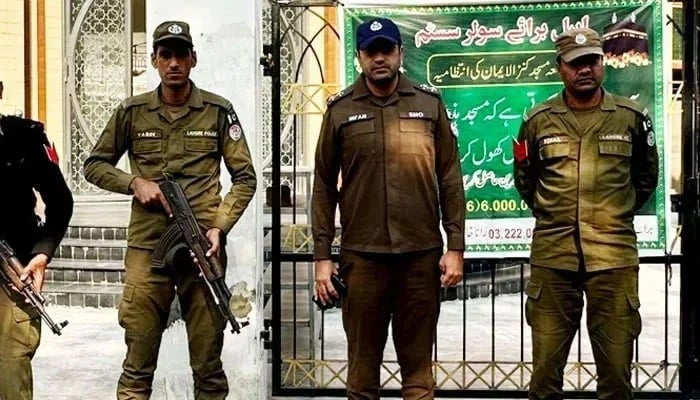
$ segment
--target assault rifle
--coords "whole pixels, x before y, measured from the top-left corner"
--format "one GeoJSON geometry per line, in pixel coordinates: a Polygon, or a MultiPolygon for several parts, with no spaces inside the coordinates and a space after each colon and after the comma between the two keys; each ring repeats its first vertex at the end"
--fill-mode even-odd
{"type": "Polygon", "coordinates": [[[11,247],[4,241],[0,239],[0,262],[1,266],[0,273],[2,280],[11,291],[11,285],[15,288],[24,296],[27,301],[56,335],[60,335],[63,328],[68,325],[68,321],[64,321],[57,324],[52,320],[44,308],[45,298],[36,289],[31,281],[22,281],[20,278],[24,268],[11,247]]]}
{"type": "Polygon", "coordinates": [[[248,322],[239,323],[231,311],[230,304],[232,295],[225,283],[224,270],[217,256],[206,257],[206,253],[210,246],[204,230],[198,223],[181,187],[170,174],[165,174],[165,181],[159,184],[160,188],[171,208],[174,218],[174,223],[167,229],[154,252],[154,267],[159,267],[158,263],[162,263],[159,254],[170,251],[175,243],[184,241],[187,248],[193,253],[197,260],[196,264],[213,298],[216,307],[223,317],[230,322],[233,333],[240,333],[241,326],[247,326],[248,322]]]}

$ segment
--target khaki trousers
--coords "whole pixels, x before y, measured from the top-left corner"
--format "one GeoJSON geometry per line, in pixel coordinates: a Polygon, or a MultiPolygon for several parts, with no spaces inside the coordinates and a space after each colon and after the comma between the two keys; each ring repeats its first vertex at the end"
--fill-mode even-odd
{"type": "Polygon", "coordinates": [[[171,304],[177,292],[186,326],[188,339],[190,360],[194,381],[194,397],[198,400],[224,400],[228,393],[227,379],[222,367],[221,354],[226,320],[211,305],[213,301],[205,284],[194,265],[176,268],[168,274],[154,273],[151,268],[152,251],[128,247],[125,258],[126,277],[123,297],[119,306],[118,316],[120,325],[124,328],[127,351],[117,389],[117,400],[145,400],[150,398],[154,373],[157,363],[162,334],[167,324],[171,304]]]}
{"type": "Polygon", "coordinates": [[[33,400],[33,379],[31,361],[40,343],[41,323],[39,315],[31,309],[20,294],[8,290],[4,285],[0,283],[0,400],[33,400]]]}
{"type": "Polygon", "coordinates": [[[638,294],[638,266],[591,272],[573,272],[532,266],[530,280],[527,287],[526,318],[532,329],[533,355],[533,371],[530,384],[529,400],[554,400],[563,399],[563,374],[570,348],[581,320],[585,292],[587,307],[587,326],[598,376],[597,394],[599,400],[625,400],[633,398],[630,380],[634,341],[641,332],[641,318],[638,310],[640,306],[638,294]]]}
{"type": "Polygon", "coordinates": [[[347,336],[349,365],[347,384],[347,397],[352,400],[379,400],[380,370],[390,322],[392,326],[392,333],[401,373],[403,398],[413,400],[434,398],[435,383],[431,369],[432,363],[431,359],[440,304],[439,298],[440,280],[439,260],[442,254],[441,248],[427,251],[393,255],[362,253],[345,250],[341,252],[340,272],[348,287],[348,295],[342,300],[343,324],[347,336]]]}

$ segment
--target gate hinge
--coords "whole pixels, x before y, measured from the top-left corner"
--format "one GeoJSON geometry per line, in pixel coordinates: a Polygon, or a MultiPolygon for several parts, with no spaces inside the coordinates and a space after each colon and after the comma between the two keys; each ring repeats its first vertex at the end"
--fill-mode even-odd
{"type": "Polygon", "coordinates": [[[270,350],[272,347],[272,341],[270,340],[271,334],[270,329],[272,322],[272,320],[268,318],[269,319],[264,319],[264,330],[260,331],[260,338],[263,342],[263,348],[266,350],[270,350]]]}

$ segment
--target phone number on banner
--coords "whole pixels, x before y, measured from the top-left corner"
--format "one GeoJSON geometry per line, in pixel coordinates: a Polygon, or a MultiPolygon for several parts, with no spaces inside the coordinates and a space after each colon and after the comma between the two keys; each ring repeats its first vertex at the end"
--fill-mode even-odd
{"type": "MultiPolygon", "coordinates": [[[[467,245],[487,245],[510,244],[528,244],[532,241],[534,226],[534,218],[500,218],[498,219],[467,219],[465,222],[465,239],[467,245]]],[[[659,234],[658,218],[652,215],[648,216],[635,216],[634,223],[638,242],[653,241],[658,240],[659,234]]]]}
{"type": "Polygon", "coordinates": [[[498,219],[477,219],[473,220],[467,219],[465,223],[465,237],[467,245],[485,245],[508,244],[521,244],[525,243],[529,244],[532,238],[534,226],[534,218],[500,218],[498,219]]]}

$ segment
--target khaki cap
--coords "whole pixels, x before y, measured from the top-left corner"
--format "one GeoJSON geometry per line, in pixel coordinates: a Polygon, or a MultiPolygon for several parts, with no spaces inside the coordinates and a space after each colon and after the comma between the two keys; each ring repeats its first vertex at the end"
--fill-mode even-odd
{"type": "Polygon", "coordinates": [[[183,41],[191,45],[193,45],[189,24],[182,21],[165,21],[158,25],[154,31],[153,36],[153,43],[155,44],[165,40],[174,39],[183,41]]]}
{"type": "Polygon", "coordinates": [[[560,56],[563,61],[567,63],[579,57],[591,54],[604,55],[601,39],[597,32],[588,28],[575,28],[566,31],[559,35],[556,41],[557,56],[560,56]]]}

